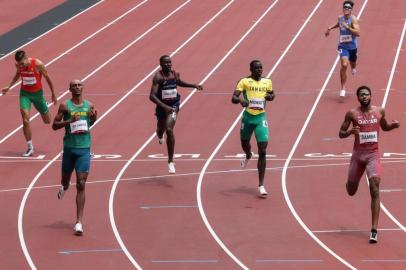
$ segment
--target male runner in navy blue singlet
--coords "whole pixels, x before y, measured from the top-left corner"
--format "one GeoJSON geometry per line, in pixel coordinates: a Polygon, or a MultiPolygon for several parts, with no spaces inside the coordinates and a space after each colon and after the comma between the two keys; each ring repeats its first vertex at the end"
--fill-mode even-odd
{"type": "Polygon", "coordinates": [[[181,80],[179,73],[172,69],[172,64],[170,56],[166,55],[160,56],[160,63],[161,69],[154,75],[150,95],[150,100],[156,104],[157,129],[156,132],[160,145],[163,143],[163,136],[165,132],[167,137],[166,144],[167,142],[168,160],[168,167],[169,173],[174,174],[176,171],[173,160],[175,141],[173,130],[176,122],[177,115],[179,111],[180,101],[180,95],[177,91],[177,86],[192,88],[196,88],[198,90],[204,90],[201,85],[187,83],[181,80]]]}

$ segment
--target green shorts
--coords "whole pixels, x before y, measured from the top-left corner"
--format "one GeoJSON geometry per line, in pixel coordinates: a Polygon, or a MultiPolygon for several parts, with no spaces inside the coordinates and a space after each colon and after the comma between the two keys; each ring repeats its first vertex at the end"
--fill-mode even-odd
{"type": "Polygon", "coordinates": [[[45,98],[44,98],[42,88],[40,91],[32,93],[33,92],[28,92],[22,89],[20,91],[20,95],[19,99],[20,103],[20,109],[30,111],[32,102],[34,106],[39,113],[43,115],[47,113],[49,109],[48,109],[45,98]]]}
{"type": "Polygon", "coordinates": [[[268,142],[269,133],[267,120],[266,118],[266,114],[265,112],[257,115],[252,115],[248,112],[244,111],[242,118],[242,120],[240,132],[240,138],[243,140],[250,140],[251,136],[254,131],[257,142],[268,142]]]}

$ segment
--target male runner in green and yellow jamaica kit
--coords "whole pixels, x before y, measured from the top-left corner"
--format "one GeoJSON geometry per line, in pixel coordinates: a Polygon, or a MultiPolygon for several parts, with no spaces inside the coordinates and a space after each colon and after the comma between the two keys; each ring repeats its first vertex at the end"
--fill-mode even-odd
{"type": "Polygon", "coordinates": [[[80,80],[74,80],[70,82],[69,89],[72,95],[72,98],[61,104],[55,117],[52,128],[56,130],[61,128],[65,128],[65,135],[63,141],[64,148],[63,149],[61,186],[57,195],[61,200],[65,192],[69,188],[71,175],[74,169],[76,171],[77,183],[76,182],[77,193],[76,197],[77,211],[77,217],[74,229],[76,235],[82,235],[83,231],[82,222],[85,200],[85,185],[88,175],[90,167],[90,149],[91,143],[90,128],[97,119],[97,111],[95,111],[93,104],[82,97],[83,85],[80,80]]]}
{"type": "Polygon", "coordinates": [[[258,160],[259,185],[258,189],[260,196],[264,198],[267,196],[267,192],[264,186],[264,179],[266,164],[266,148],[267,148],[269,132],[265,109],[266,101],[271,101],[276,97],[272,88],[272,82],[270,79],[262,78],[262,63],[258,60],[253,60],[250,64],[251,76],[241,79],[238,83],[232,97],[232,102],[235,104],[239,104],[245,108],[242,119],[240,132],[241,144],[246,156],[241,162],[241,167],[246,167],[252,156],[250,141],[253,132],[257,140],[258,152],[259,157],[258,160]],[[243,98],[239,98],[242,92],[243,98]]]}

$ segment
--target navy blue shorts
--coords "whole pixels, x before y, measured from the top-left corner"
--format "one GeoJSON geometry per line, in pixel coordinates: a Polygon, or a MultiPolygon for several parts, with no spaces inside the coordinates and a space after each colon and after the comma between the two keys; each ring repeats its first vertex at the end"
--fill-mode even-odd
{"type": "MultiPolygon", "coordinates": [[[[160,106],[157,106],[155,112],[155,114],[158,120],[162,120],[167,118],[167,114],[165,110],[165,109],[160,106]]],[[[176,102],[170,105],[168,103],[168,106],[172,106],[170,107],[175,108],[176,111],[179,111],[180,102],[176,102]]]]}
{"type": "Polygon", "coordinates": [[[78,173],[88,173],[90,168],[90,148],[71,148],[65,147],[63,152],[62,165],[62,171],[63,173],[68,174],[72,173],[74,169],[78,173]]]}
{"type": "Polygon", "coordinates": [[[348,58],[350,62],[354,62],[354,64],[357,60],[357,49],[351,49],[351,50],[343,48],[340,46],[338,46],[338,51],[340,55],[340,57],[344,57],[348,58]]]}

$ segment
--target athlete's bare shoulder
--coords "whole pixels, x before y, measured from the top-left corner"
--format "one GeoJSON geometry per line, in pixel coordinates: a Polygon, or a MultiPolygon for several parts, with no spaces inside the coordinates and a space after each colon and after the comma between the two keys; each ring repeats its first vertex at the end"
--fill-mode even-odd
{"type": "Polygon", "coordinates": [[[60,103],[58,110],[58,113],[63,113],[67,112],[68,108],[67,104],[67,100],[64,100],[66,101],[60,103]]]}
{"type": "Polygon", "coordinates": [[[373,106],[375,112],[379,113],[380,115],[384,117],[385,115],[385,111],[383,107],[377,106],[373,106]]]}
{"type": "Polygon", "coordinates": [[[372,105],[371,108],[372,111],[381,113],[384,109],[383,108],[383,107],[372,105]]]}
{"type": "Polygon", "coordinates": [[[356,113],[357,115],[358,108],[355,108],[351,109],[347,112],[346,117],[346,118],[355,119],[356,117],[356,113]]]}
{"type": "Polygon", "coordinates": [[[161,71],[157,71],[154,75],[153,78],[153,82],[155,83],[159,83],[163,81],[164,79],[162,75],[161,71]]]}
{"type": "Polygon", "coordinates": [[[34,62],[38,65],[43,65],[43,63],[40,59],[36,58],[31,58],[36,61],[34,62]]]}

